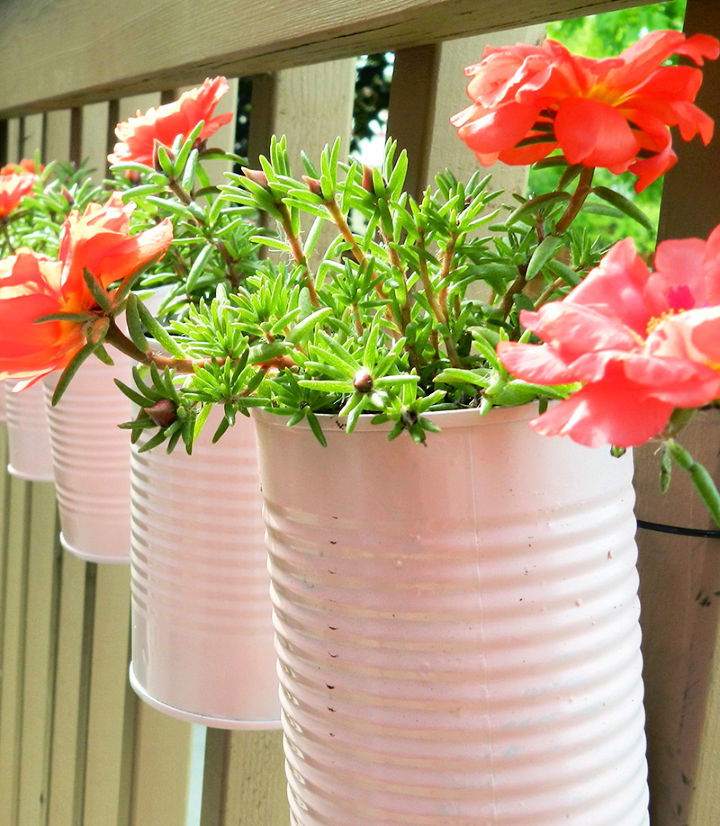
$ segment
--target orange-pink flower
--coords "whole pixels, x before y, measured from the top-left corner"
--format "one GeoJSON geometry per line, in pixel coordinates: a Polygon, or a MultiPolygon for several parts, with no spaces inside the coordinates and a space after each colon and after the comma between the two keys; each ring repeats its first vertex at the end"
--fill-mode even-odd
{"type": "Polygon", "coordinates": [[[659,244],[653,274],[636,253],[632,240],[626,239],[613,246],[597,267],[563,301],[551,302],[535,312],[521,312],[522,323],[545,343],[540,345],[503,342],[497,348],[505,368],[523,380],[546,385],[582,383],[581,389],[531,422],[534,429],[544,435],[568,435],[579,443],[591,446],[611,444],[623,447],[637,446],[660,434],[675,408],[696,408],[720,398],[720,225],[705,241],[698,239],[671,240],[659,244]]]}
{"type": "Polygon", "coordinates": [[[35,174],[27,173],[19,174],[15,172],[8,174],[0,174],[0,220],[6,218],[19,204],[22,199],[32,191],[36,178],[35,174]]]}
{"type": "Polygon", "coordinates": [[[119,193],[113,193],[104,205],[90,204],[81,215],[75,210],[66,219],[60,238],[59,258],[62,264],[63,282],[73,290],[83,283],[83,273],[85,269],[92,273],[104,287],[128,277],[165,253],[173,237],[172,223],[167,218],[155,226],[136,235],[130,235],[129,230],[130,217],[135,207],[134,203],[124,204],[119,193]]]}
{"type": "Polygon", "coordinates": [[[706,145],[712,137],[713,120],[693,104],[702,81],[702,71],[689,66],[666,66],[661,64],[672,55],[687,56],[700,66],[705,58],[716,59],[720,51],[717,38],[699,34],[688,37],[676,31],[656,31],[648,34],[617,57],[599,60],[573,55],[559,43],[548,39],[540,46],[486,47],[481,61],[465,70],[470,79],[467,92],[473,103],[451,119],[461,137],[484,166],[499,160],[512,165],[532,164],[559,148],[569,163],[608,169],[616,175],[628,171],[637,176],[636,189],[641,191],[675,164],[677,157],[673,151],[670,127],[677,126],[684,141],[698,134],[706,145]]]}
{"type": "Polygon", "coordinates": [[[110,164],[134,162],[152,166],[155,141],[170,147],[179,135],[185,139],[201,120],[205,122],[199,136],[200,141],[207,138],[232,119],[232,112],[212,117],[216,105],[229,88],[226,78],[217,77],[213,79],[206,79],[201,86],[182,94],[178,100],[149,110],[143,114],[139,110],[136,116],[118,124],[115,130],[118,141],[108,159],[110,164]]]}
{"type": "Polygon", "coordinates": [[[45,167],[41,163],[36,168],[35,160],[24,158],[17,163],[10,163],[0,167],[0,175],[14,174],[31,173],[36,175],[43,171],[45,167]]]}
{"type": "Polygon", "coordinates": [[[79,289],[71,289],[62,284],[61,264],[27,250],[20,250],[17,254],[0,261],[0,378],[35,379],[66,366],[85,342],[81,324],[61,321],[50,321],[36,324],[34,319],[57,312],[84,312],[95,304],[84,283],[79,289]]]}
{"type": "Polygon", "coordinates": [[[133,236],[129,235],[129,220],[133,206],[123,204],[118,194],[114,192],[105,205],[92,204],[81,214],[71,212],[63,228],[58,262],[24,249],[0,262],[0,377],[33,380],[65,367],[85,343],[86,337],[82,321],[35,321],[46,315],[58,313],[84,313],[99,309],[83,277],[84,270],[89,270],[105,288],[132,275],[165,252],[172,239],[172,224],[167,220],[150,229],[133,236]]]}

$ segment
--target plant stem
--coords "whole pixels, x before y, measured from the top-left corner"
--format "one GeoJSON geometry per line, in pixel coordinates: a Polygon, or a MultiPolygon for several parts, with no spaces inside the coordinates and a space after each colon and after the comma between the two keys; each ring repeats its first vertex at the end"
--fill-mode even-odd
{"type": "Polygon", "coordinates": [[[290,246],[293,257],[296,263],[304,269],[305,273],[305,284],[309,293],[311,302],[315,307],[320,305],[315,287],[313,278],[310,271],[307,259],[302,249],[299,237],[294,233],[292,225],[291,217],[286,205],[282,201],[278,201],[276,206],[280,213],[282,227],[287,240],[290,246]]]}
{"type": "MultiPolygon", "coordinates": [[[[424,258],[420,255],[418,269],[426,298],[438,323],[447,327],[448,323],[447,291],[444,287],[444,307],[434,292],[427,268],[427,264],[424,258]]],[[[462,367],[452,336],[448,333],[443,336],[443,340],[449,360],[454,367],[462,367]]],[[[443,256],[443,264],[440,277],[443,278],[443,273],[448,274],[450,270],[450,263],[453,253],[452,249],[449,245],[443,256]]],[[[419,245],[425,251],[424,235],[421,231],[419,235],[419,245]]]]}
{"type": "Polygon", "coordinates": [[[720,495],[714,481],[708,471],[701,464],[694,460],[687,450],[673,439],[664,439],[664,444],[674,461],[689,473],[693,484],[701,497],[717,526],[720,527],[720,495]]]}
{"type": "Polygon", "coordinates": [[[594,172],[594,167],[584,167],[579,176],[577,186],[567,206],[565,211],[559,220],[555,228],[555,234],[563,234],[569,227],[572,222],[577,216],[591,191],[594,172]]]}
{"type": "MultiPolygon", "coordinates": [[[[213,231],[206,222],[191,214],[190,216],[195,224],[199,227],[206,240],[216,248],[226,264],[227,270],[227,277],[233,290],[236,291],[240,284],[241,279],[235,267],[236,262],[230,254],[224,242],[219,239],[215,238],[213,231]]],[[[186,191],[176,180],[172,178],[168,180],[168,187],[184,205],[189,206],[193,201],[191,194],[186,191]]]]}
{"type": "Polygon", "coordinates": [[[0,223],[2,227],[3,234],[10,254],[16,254],[16,249],[13,244],[10,236],[6,221],[2,220],[0,223]]]}
{"type": "Polygon", "coordinates": [[[502,320],[506,320],[512,308],[514,296],[521,293],[527,283],[526,272],[526,265],[518,267],[518,275],[505,293],[500,307],[502,320]]]}
{"type": "Polygon", "coordinates": [[[357,243],[344,215],[342,213],[335,199],[324,202],[324,205],[338,229],[341,235],[350,245],[353,256],[358,264],[363,264],[366,258],[363,252],[357,243]]]}
{"type": "Polygon", "coordinates": [[[558,278],[545,288],[535,302],[535,306],[539,308],[541,306],[551,297],[554,292],[563,286],[566,282],[562,278],[558,278]]]}
{"type": "Polygon", "coordinates": [[[449,311],[447,298],[448,294],[448,289],[447,280],[451,271],[453,258],[459,235],[453,234],[450,239],[442,255],[442,263],[441,270],[439,274],[440,283],[442,286],[439,296],[439,301],[444,313],[446,319],[449,318],[449,311]]]}
{"type": "Polygon", "coordinates": [[[143,351],[118,327],[114,317],[111,317],[105,340],[121,352],[139,362],[148,365],[152,363],[163,369],[169,367],[180,373],[193,374],[196,368],[206,366],[213,361],[219,364],[224,363],[225,359],[193,359],[189,358],[183,359],[166,356],[154,352],[150,350],[143,351]]]}

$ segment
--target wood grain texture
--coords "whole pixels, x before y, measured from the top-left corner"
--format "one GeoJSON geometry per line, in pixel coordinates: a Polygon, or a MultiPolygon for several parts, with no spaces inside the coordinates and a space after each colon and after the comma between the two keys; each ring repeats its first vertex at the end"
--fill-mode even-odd
{"type": "Polygon", "coordinates": [[[71,159],[71,111],[66,109],[48,112],[45,117],[44,161],[48,162],[53,160],[66,161],[71,159]]]}
{"type": "Polygon", "coordinates": [[[5,162],[17,162],[21,157],[20,152],[21,118],[12,118],[7,121],[6,152],[5,162]]]}
{"type": "Polygon", "coordinates": [[[39,152],[42,160],[44,160],[43,127],[44,114],[40,113],[27,115],[21,119],[20,153],[20,157],[33,159],[36,152],[39,152]]]}
{"type": "Polygon", "coordinates": [[[174,719],[158,712],[143,703],[137,705],[130,817],[131,826],[146,826],[150,824],[183,826],[186,819],[187,798],[192,724],[174,719]]]}
{"type": "MultiPolygon", "coordinates": [[[[720,540],[692,538],[641,530],[638,534],[645,669],[648,748],[653,826],[706,826],[717,821],[718,805],[717,777],[720,770],[720,732],[714,718],[720,713],[720,657],[717,652],[720,615],[720,540]]],[[[716,144],[706,148],[696,139],[688,145],[675,136],[674,145],[680,160],[665,178],[660,226],[660,237],[704,236],[720,221],[720,172],[716,144]]],[[[659,494],[657,459],[651,446],[636,450],[637,515],[642,520],[705,529],[715,527],[687,478],[677,467],[667,496],[659,494]]],[[[709,470],[720,484],[720,415],[717,410],[700,413],[680,439],[709,470]]],[[[688,32],[700,31],[720,36],[720,5],[714,0],[689,0],[685,27],[688,32]]],[[[717,122],[720,117],[720,65],[708,64],[698,102],[717,122]]]]}
{"type": "Polygon", "coordinates": [[[324,147],[338,136],[342,141],[340,156],[345,157],[348,152],[352,128],[352,112],[355,77],[355,59],[345,59],[285,70],[272,76],[273,89],[269,89],[260,82],[258,90],[253,89],[253,107],[251,119],[253,146],[259,148],[262,154],[268,154],[270,134],[286,135],[291,164],[295,174],[302,174],[301,149],[317,164],[324,147]],[[260,127],[252,122],[257,108],[261,111],[260,127]]]}
{"type": "Polygon", "coordinates": [[[702,826],[716,821],[720,810],[720,761],[718,757],[720,740],[720,658],[716,650],[705,710],[704,736],[698,759],[695,777],[695,794],[689,805],[688,826],[702,826]]]}
{"type": "Polygon", "coordinates": [[[27,601],[24,644],[25,658],[23,673],[23,686],[18,822],[22,824],[40,825],[46,821],[48,804],[55,659],[56,653],[54,629],[57,619],[60,548],[58,544],[57,518],[54,485],[50,483],[36,483],[31,486],[31,502],[29,528],[27,601]]]}
{"type": "Polygon", "coordinates": [[[230,737],[231,743],[227,773],[232,780],[228,787],[224,826],[256,826],[261,823],[265,826],[285,826],[289,821],[289,811],[286,796],[286,785],[281,731],[264,732],[233,732],[230,737]]]}
{"type": "Polygon", "coordinates": [[[80,125],[80,145],[81,159],[88,162],[91,169],[93,169],[92,178],[96,183],[100,183],[105,176],[107,168],[107,156],[110,149],[111,131],[115,124],[110,122],[110,102],[101,102],[87,105],[82,107],[80,125]]]}
{"type": "MultiPolygon", "coordinates": [[[[7,463],[7,429],[5,423],[0,423],[0,668],[3,661],[5,614],[5,606],[7,590],[8,539],[10,520],[9,501],[10,487],[10,479],[5,470],[7,463]]],[[[3,680],[0,675],[0,703],[3,689],[3,680]]],[[[2,736],[0,732],[0,741],[2,736]]]]}
{"type": "Polygon", "coordinates": [[[26,619],[28,560],[27,546],[30,494],[30,483],[13,477],[10,481],[10,499],[9,506],[10,522],[6,555],[4,613],[2,621],[3,641],[2,649],[3,657],[0,666],[2,677],[0,700],[0,824],[17,824],[23,697],[25,623],[26,619]]]}
{"type": "Polygon", "coordinates": [[[65,824],[69,826],[81,826],[86,759],[90,672],[92,654],[96,566],[92,566],[66,553],[62,558],[60,598],[58,621],[55,631],[57,650],[55,670],[49,805],[49,826],[65,824]]]}
{"type": "MultiPolygon", "coordinates": [[[[653,826],[704,826],[715,821],[709,810],[698,807],[697,799],[710,800],[717,792],[698,777],[699,760],[704,759],[704,777],[709,779],[714,759],[716,766],[720,743],[711,728],[713,715],[720,711],[709,707],[708,696],[711,685],[717,685],[720,677],[720,662],[716,652],[720,609],[720,541],[640,529],[638,536],[642,612],[644,669],[653,826]],[[690,819],[690,810],[699,813],[690,819]]],[[[653,446],[636,449],[637,518],[681,527],[712,528],[711,520],[686,475],[676,467],[669,492],[664,496],[659,492],[657,463],[653,446]]],[[[700,412],[683,435],[683,443],[720,483],[720,410],[700,412]]]]}
{"type": "Polygon", "coordinates": [[[98,565],[97,573],[87,737],[87,746],[83,810],[85,823],[107,826],[127,826],[130,812],[131,766],[134,744],[136,697],[131,691],[128,680],[130,612],[129,567],[125,565],[98,565]]]}
{"type": "MultiPolygon", "coordinates": [[[[124,121],[131,117],[136,116],[138,112],[144,113],[150,108],[159,106],[161,102],[161,95],[158,91],[144,94],[127,96],[119,99],[117,114],[118,121],[124,121]]],[[[111,130],[114,130],[114,125],[110,124],[111,130]]]]}
{"type": "Polygon", "coordinates": [[[526,0],[522,3],[509,3],[505,0],[366,0],[362,3],[349,3],[342,0],[315,0],[310,14],[306,0],[210,0],[201,4],[191,0],[128,0],[108,14],[105,0],[5,0],[0,6],[0,54],[13,55],[13,64],[24,66],[24,72],[0,72],[0,113],[9,115],[50,106],[59,107],[196,82],[215,74],[242,76],[375,51],[395,50],[462,36],[642,4],[636,0],[526,0]]]}

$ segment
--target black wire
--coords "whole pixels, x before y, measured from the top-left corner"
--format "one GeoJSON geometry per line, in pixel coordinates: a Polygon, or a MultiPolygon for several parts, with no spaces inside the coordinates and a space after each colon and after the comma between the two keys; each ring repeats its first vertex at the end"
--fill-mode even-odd
{"type": "Polygon", "coordinates": [[[638,527],[649,530],[679,535],[704,538],[720,538],[720,530],[706,530],[667,525],[638,519],[637,522],[638,527]]]}

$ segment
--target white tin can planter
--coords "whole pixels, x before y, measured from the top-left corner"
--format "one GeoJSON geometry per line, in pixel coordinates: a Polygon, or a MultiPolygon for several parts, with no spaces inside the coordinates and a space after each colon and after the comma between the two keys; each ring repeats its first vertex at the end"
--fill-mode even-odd
{"type": "Polygon", "coordinates": [[[45,381],[45,387],[56,488],[61,526],[60,542],[67,551],[84,560],[99,563],[129,563],[130,551],[130,439],[127,431],[119,429],[118,425],[131,417],[130,403],[113,381],[116,377],[128,384],[130,373],[129,359],[114,352],[115,366],[109,366],[92,357],[81,366],[55,408],[50,403],[60,374],[54,374],[45,381]]]}
{"type": "Polygon", "coordinates": [[[210,440],[219,420],[211,416],[189,457],[180,446],[169,456],[162,445],[146,453],[132,452],[132,661],[129,675],[134,689],[146,703],[174,717],[209,726],[238,729],[273,729],[281,727],[266,555],[252,421],[241,417],[216,445],[210,440]]]}
{"type": "Polygon", "coordinates": [[[24,390],[16,393],[11,390],[17,382],[7,380],[6,407],[6,420],[8,435],[8,472],[12,475],[28,481],[43,482],[52,482],[54,478],[46,406],[42,383],[39,382],[24,390]]]}
{"type": "Polygon", "coordinates": [[[613,459],[607,449],[589,450],[564,439],[540,438],[526,426],[533,409],[496,410],[483,419],[473,410],[434,414],[443,433],[429,434],[427,448],[417,447],[405,435],[389,443],[383,430],[363,421],[350,437],[328,416],[323,423],[329,446],[323,449],[304,425],[287,428],[283,419],[261,412],[256,419],[278,651],[290,802],[293,826],[645,826],[648,822],[631,458],[613,459]]]}
{"type": "Polygon", "coordinates": [[[0,423],[5,422],[7,417],[6,410],[7,399],[8,385],[7,381],[0,381],[0,423]]]}

